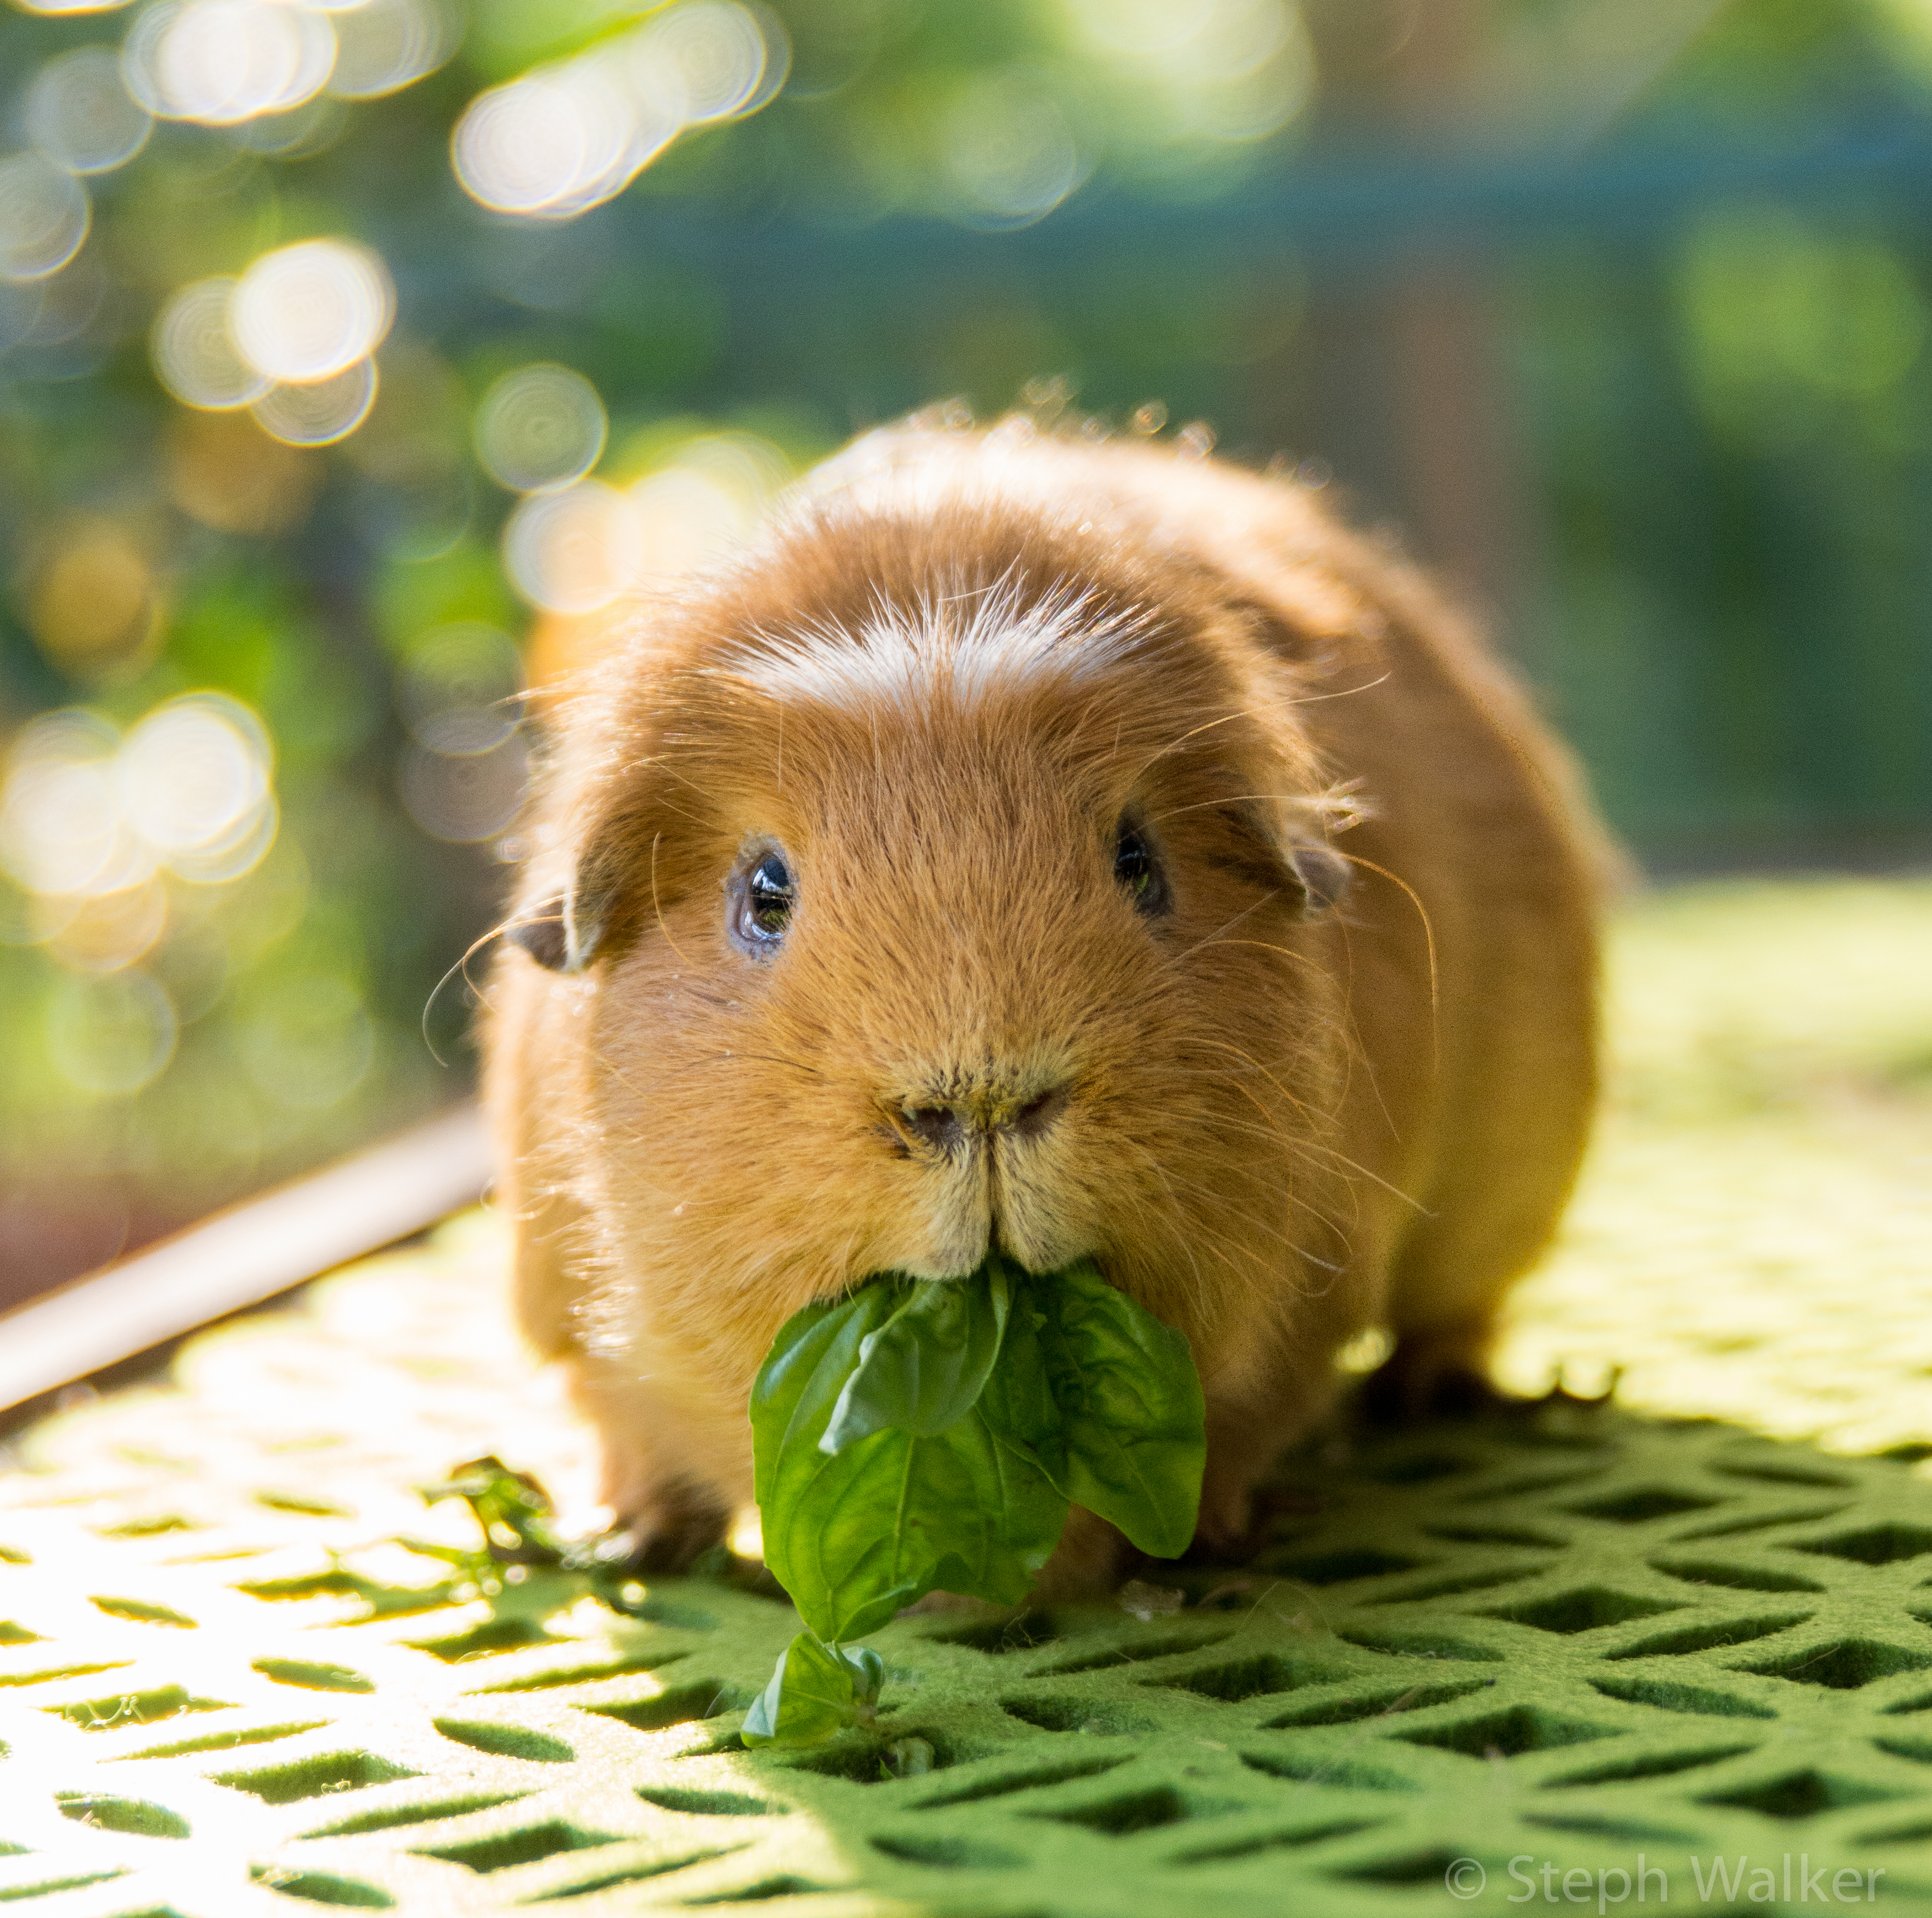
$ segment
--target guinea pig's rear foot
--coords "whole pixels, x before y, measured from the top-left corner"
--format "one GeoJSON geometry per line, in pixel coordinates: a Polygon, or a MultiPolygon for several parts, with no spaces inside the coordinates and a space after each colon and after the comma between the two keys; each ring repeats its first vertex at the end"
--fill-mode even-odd
{"type": "Polygon", "coordinates": [[[1390,1358],[1364,1382],[1358,1403],[1364,1415],[1371,1424],[1402,1424],[1433,1418],[1472,1418],[1520,1406],[1522,1403],[1495,1385],[1484,1360],[1490,1328],[1485,1325],[1478,1333],[1463,1326],[1401,1335],[1390,1358]]]}

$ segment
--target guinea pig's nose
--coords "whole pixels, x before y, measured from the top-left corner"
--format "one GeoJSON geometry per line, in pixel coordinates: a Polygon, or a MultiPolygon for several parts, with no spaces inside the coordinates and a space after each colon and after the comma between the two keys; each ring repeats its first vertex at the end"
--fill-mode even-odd
{"type": "Polygon", "coordinates": [[[1007,1135],[1035,1139],[1051,1127],[1068,1101],[1066,1087],[1056,1086],[1023,1100],[994,1088],[978,1091],[965,1097],[902,1109],[906,1127],[926,1145],[948,1154],[977,1138],[1007,1135]]]}

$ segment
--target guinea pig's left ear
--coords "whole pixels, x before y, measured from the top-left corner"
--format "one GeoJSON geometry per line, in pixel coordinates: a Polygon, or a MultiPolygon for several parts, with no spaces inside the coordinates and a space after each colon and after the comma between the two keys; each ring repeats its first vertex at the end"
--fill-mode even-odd
{"type": "Polygon", "coordinates": [[[1347,858],[1322,841],[1293,844],[1286,852],[1286,864],[1303,892],[1303,917],[1313,917],[1338,905],[1346,896],[1352,879],[1352,866],[1347,858]]]}

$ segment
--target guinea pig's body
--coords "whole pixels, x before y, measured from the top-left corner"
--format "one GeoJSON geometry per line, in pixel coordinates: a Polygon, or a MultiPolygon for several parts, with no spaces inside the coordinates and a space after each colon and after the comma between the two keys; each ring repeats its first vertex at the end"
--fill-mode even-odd
{"type": "MultiPolygon", "coordinates": [[[[1499,671],[1412,573],[1325,515],[1306,490],[1157,449],[1054,440],[1015,420],[983,434],[901,430],[864,439],[816,475],[756,544],[640,615],[630,637],[564,704],[530,878],[491,990],[488,1070],[528,1334],[568,1365],[606,1447],[606,1496],[646,1559],[673,1563],[712,1541],[752,1487],[747,1394],[773,1334],[796,1309],[889,1269],[939,1282],[972,1271],[993,1242],[1038,1272],[1083,1256],[1191,1341],[1209,1406],[1203,1540],[1238,1538],[1259,1476],[1334,1398],[1338,1350],[1368,1328],[1390,1328],[1408,1387],[1480,1367],[1501,1294],[1544,1246],[1573,1180],[1593,1103],[1597,842],[1564,757],[1499,671]]],[[[1108,1575],[1120,1541],[1078,1513],[1046,1581],[1067,1589],[1108,1575]]]]}

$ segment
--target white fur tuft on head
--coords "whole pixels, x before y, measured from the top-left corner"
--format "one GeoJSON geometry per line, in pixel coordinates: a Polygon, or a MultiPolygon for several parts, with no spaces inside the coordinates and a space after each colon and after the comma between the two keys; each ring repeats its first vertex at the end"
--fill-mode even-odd
{"type": "Polygon", "coordinates": [[[1145,616],[1100,609],[1090,593],[1068,585],[1024,605],[1016,583],[1007,578],[992,585],[924,597],[910,608],[881,603],[857,632],[818,624],[783,635],[764,636],[728,655],[719,671],[772,698],[805,701],[849,712],[868,710],[882,702],[910,713],[923,710],[936,695],[969,704],[1041,680],[1073,685],[1092,679],[1130,653],[1150,630],[1145,616]]]}

